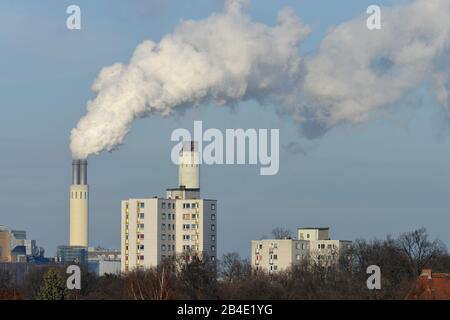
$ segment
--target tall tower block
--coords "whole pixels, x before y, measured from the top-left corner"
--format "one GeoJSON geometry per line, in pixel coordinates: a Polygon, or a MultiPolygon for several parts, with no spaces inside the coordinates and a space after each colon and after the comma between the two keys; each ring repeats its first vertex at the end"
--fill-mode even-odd
{"type": "Polygon", "coordinates": [[[183,143],[182,150],[181,149],[179,160],[179,187],[183,186],[187,189],[200,189],[200,173],[198,145],[196,141],[188,141],[183,143]]]}
{"type": "Polygon", "coordinates": [[[88,247],[88,239],[89,203],[89,187],[87,183],[87,160],[73,160],[72,167],[72,184],[70,188],[70,246],[81,246],[88,247]]]}

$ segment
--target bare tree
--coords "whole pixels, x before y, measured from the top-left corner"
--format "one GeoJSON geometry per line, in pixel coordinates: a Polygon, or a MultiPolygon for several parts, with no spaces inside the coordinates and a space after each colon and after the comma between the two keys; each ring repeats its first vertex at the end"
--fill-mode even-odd
{"type": "Polygon", "coordinates": [[[446,254],[446,249],[444,244],[440,240],[436,239],[432,241],[428,239],[428,235],[425,228],[421,228],[419,229],[401,234],[397,241],[397,246],[408,258],[411,270],[416,274],[420,274],[421,270],[428,265],[435,259],[442,255],[446,254]]]}
{"type": "Polygon", "coordinates": [[[249,261],[241,259],[238,253],[227,253],[229,254],[224,254],[220,262],[220,274],[224,282],[229,283],[242,280],[247,277],[251,274],[251,266],[249,261]]]}
{"type": "Polygon", "coordinates": [[[175,297],[173,288],[175,277],[173,270],[173,266],[167,262],[163,262],[160,266],[142,271],[134,271],[125,276],[125,282],[127,289],[128,295],[131,299],[138,300],[167,300],[175,297]]]}
{"type": "Polygon", "coordinates": [[[286,228],[278,227],[272,230],[272,234],[275,239],[282,239],[291,238],[292,236],[292,231],[286,228]]]}

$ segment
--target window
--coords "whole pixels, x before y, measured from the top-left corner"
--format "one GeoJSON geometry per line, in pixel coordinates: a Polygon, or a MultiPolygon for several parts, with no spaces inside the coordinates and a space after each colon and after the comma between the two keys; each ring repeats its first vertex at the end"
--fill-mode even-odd
{"type": "Polygon", "coordinates": [[[192,214],[192,219],[196,219],[197,215],[196,214],[192,214]]]}
{"type": "Polygon", "coordinates": [[[261,244],[259,244],[259,249],[262,249],[263,247],[263,245],[261,244]]]}
{"type": "Polygon", "coordinates": [[[213,246],[215,245],[211,246],[211,251],[213,251],[214,253],[215,249],[215,246],[213,246]]]}
{"type": "Polygon", "coordinates": [[[310,238],[310,234],[307,234],[307,238],[309,239],[310,238]]]}
{"type": "Polygon", "coordinates": [[[162,220],[165,220],[166,218],[166,213],[162,213],[162,220]]]}
{"type": "Polygon", "coordinates": [[[162,224],[162,230],[165,231],[166,229],[166,225],[164,224],[162,224]]]}
{"type": "Polygon", "coordinates": [[[325,248],[325,244],[322,244],[321,247],[323,250],[325,248]]]}
{"type": "Polygon", "coordinates": [[[212,235],[211,237],[211,241],[213,241],[214,243],[215,239],[215,235],[212,235]]]}
{"type": "Polygon", "coordinates": [[[211,215],[211,220],[215,220],[216,219],[216,215],[214,214],[211,215]]]}
{"type": "Polygon", "coordinates": [[[140,245],[140,250],[144,250],[144,245],[140,245]]]}
{"type": "Polygon", "coordinates": [[[275,255],[277,254],[273,255],[273,259],[276,260],[277,260],[277,255],[275,255]]]}
{"type": "Polygon", "coordinates": [[[213,223],[211,226],[211,231],[215,231],[215,226],[213,223]]]}
{"type": "Polygon", "coordinates": [[[140,257],[140,260],[144,260],[144,256],[142,254],[140,257]]]}
{"type": "Polygon", "coordinates": [[[140,208],[143,208],[141,209],[145,208],[145,203],[144,202],[140,202],[140,208]]]}
{"type": "Polygon", "coordinates": [[[322,248],[321,247],[320,243],[319,245],[318,243],[318,249],[322,248]]]}
{"type": "Polygon", "coordinates": [[[211,204],[211,210],[215,210],[215,204],[213,204],[215,203],[211,204]]]}
{"type": "Polygon", "coordinates": [[[144,224],[140,224],[139,227],[142,229],[144,229],[144,224]]]}
{"type": "Polygon", "coordinates": [[[162,240],[166,240],[166,234],[162,234],[161,237],[162,240]]]}
{"type": "Polygon", "coordinates": [[[166,203],[164,202],[162,202],[162,209],[165,209],[166,207],[166,203]]]}
{"type": "Polygon", "coordinates": [[[191,227],[191,229],[195,230],[197,227],[197,225],[196,224],[192,224],[191,227]]]}
{"type": "Polygon", "coordinates": [[[144,239],[144,234],[140,234],[139,237],[140,239],[144,239]]]}
{"type": "Polygon", "coordinates": [[[301,260],[301,256],[300,255],[296,255],[296,259],[297,261],[301,260]]]}
{"type": "Polygon", "coordinates": [[[183,235],[183,240],[190,240],[190,235],[183,235]]]}
{"type": "Polygon", "coordinates": [[[144,213],[140,213],[140,219],[144,219],[144,213]]]}
{"type": "Polygon", "coordinates": [[[163,251],[166,251],[166,245],[163,244],[161,247],[162,252],[163,251]]]}
{"type": "Polygon", "coordinates": [[[274,270],[277,270],[277,266],[274,266],[274,270]]]}
{"type": "Polygon", "coordinates": [[[211,256],[211,261],[215,262],[213,261],[215,261],[215,257],[213,256],[211,256]]]}

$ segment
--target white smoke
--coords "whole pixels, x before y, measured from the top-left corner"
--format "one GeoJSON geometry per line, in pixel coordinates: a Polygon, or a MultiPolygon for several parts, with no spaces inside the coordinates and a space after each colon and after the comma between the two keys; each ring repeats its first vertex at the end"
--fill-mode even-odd
{"type": "Polygon", "coordinates": [[[344,122],[358,123],[367,121],[377,109],[397,102],[411,90],[423,85],[428,85],[434,88],[437,101],[444,106],[448,107],[450,47],[450,0],[416,0],[412,4],[390,8],[382,8],[382,30],[371,31],[366,28],[366,15],[333,28],[323,40],[317,54],[306,59],[304,81],[301,86],[305,99],[292,112],[296,120],[304,124],[304,133],[311,136],[318,135],[337,124],[344,122]],[[307,129],[317,129],[312,131],[307,129]]]}
{"type": "Polygon", "coordinates": [[[299,125],[304,135],[315,138],[340,123],[358,123],[367,121],[376,110],[399,101],[407,92],[425,84],[432,88],[439,103],[448,108],[450,84],[450,0],[416,0],[410,4],[391,8],[382,8],[382,30],[371,31],[366,28],[366,16],[364,15],[331,29],[318,48],[318,52],[302,60],[299,55],[299,46],[310,30],[290,9],[278,12],[278,24],[272,27],[253,21],[242,11],[248,1],[231,0],[226,2],[224,13],[214,14],[203,20],[182,22],[159,42],[145,41],[136,48],[128,65],[118,63],[103,69],[92,87],[98,96],[87,104],[88,113],[72,131],[71,150],[75,158],[85,158],[91,154],[113,150],[122,143],[134,120],[154,113],[169,117],[178,107],[199,105],[211,101],[221,104],[229,104],[249,99],[276,104],[281,111],[291,116],[299,125]]]}
{"type": "Polygon", "coordinates": [[[181,22],[172,33],[167,35],[158,43],[146,41],[138,45],[128,65],[117,63],[102,70],[92,88],[97,94],[96,98],[88,103],[88,113],[72,131],[71,148],[74,158],[85,158],[91,154],[112,150],[122,143],[134,120],[155,113],[165,116],[172,114],[176,108],[188,105],[198,105],[210,101],[222,104],[226,104],[247,99],[257,99],[262,101],[283,92],[295,79],[299,72],[300,60],[298,49],[299,42],[310,32],[290,10],[284,10],[278,13],[278,25],[272,27],[253,22],[242,11],[245,2],[235,0],[226,2],[224,14],[213,14],[204,20],[181,22]]]}

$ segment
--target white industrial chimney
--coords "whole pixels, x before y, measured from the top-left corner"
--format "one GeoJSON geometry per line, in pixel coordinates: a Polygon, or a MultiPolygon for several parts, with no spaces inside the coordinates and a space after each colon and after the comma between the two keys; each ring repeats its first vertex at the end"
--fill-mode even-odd
{"type": "Polygon", "coordinates": [[[183,186],[187,189],[200,189],[200,173],[198,145],[196,141],[189,141],[183,142],[183,146],[180,153],[179,164],[179,186],[182,187],[183,186]]]}
{"type": "Polygon", "coordinates": [[[73,160],[72,167],[72,184],[70,190],[70,246],[81,246],[88,247],[88,232],[89,210],[89,187],[87,183],[87,160],[73,160]]]}

